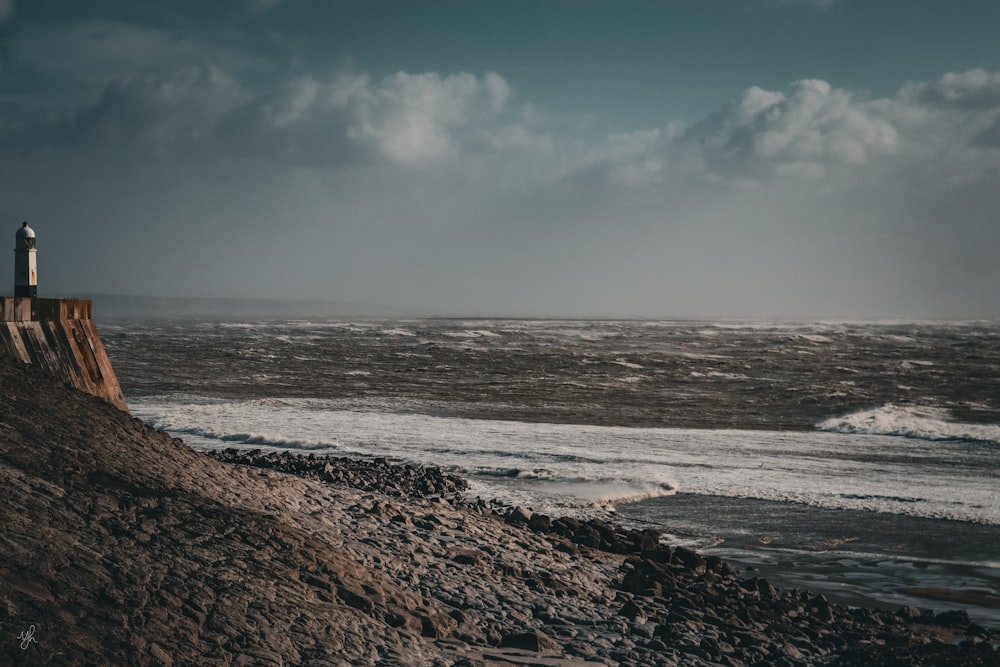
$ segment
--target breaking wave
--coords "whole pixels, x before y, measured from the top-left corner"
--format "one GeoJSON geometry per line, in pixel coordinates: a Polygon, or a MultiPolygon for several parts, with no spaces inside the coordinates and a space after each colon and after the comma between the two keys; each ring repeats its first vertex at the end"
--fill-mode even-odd
{"type": "Polygon", "coordinates": [[[816,425],[819,430],[838,433],[895,436],[934,441],[970,441],[1000,446],[1000,426],[992,424],[973,424],[950,421],[949,410],[933,407],[903,406],[888,404],[878,408],[860,411],[828,419],[816,425]]]}

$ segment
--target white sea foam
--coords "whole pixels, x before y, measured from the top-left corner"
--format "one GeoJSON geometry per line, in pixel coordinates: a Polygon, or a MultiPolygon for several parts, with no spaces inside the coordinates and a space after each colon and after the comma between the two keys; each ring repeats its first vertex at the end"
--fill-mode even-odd
{"type": "Polygon", "coordinates": [[[832,339],[827,336],[818,334],[800,334],[795,337],[814,343],[830,343],[832,339]]]}
{"type": "Polygon", "coordinates": [[[500,337],[500,334],[487,330],[466,330],[462,331],[445,332],[441,335],[448,337],[457,338],[493,338],[500,337]]]}
{"type": "MultiPolygon", "coordinates": [[[[199,448],[255,447],[350,456],[377,456],[426,465],[437,465],[471,479],[474,493],[551,512],[560,507],[585,507],[680,490],[689,493],[801,503],[826,508],[857,509],[1000,525],[1000,505],[995,476],[989,473],[995,463],[994,447],[970,447],[966,441],[891,437],[831,428],[831,432],[785,432],[611,427],[451,418],[396,412],[393,402],[298,399],[239,401],[191,401],[172,396],[137,400],[130,404],[133,414],[199,448]]],[[[922,417],[943,424],[941,413],[929,412],[922,417]]]]}
{"type": "Polygon", "coordinates": [[[841,433],[900,436],[931,441],[967,440],[1000,445],[1000,425],[986,424],[970,424],[951,421],[949,410],[933,407],[902,406],[888,404],[875,409],[861,411],[825,420],[817,425],[820,430],[841,433]]]}
{"type": "Polygon", "coordinates": [[[930,367],[935,365],[933,362],[925,360],[904,360],[900,362],[900,366],[905,369],[910,369],[915,366],[930,367]]]}

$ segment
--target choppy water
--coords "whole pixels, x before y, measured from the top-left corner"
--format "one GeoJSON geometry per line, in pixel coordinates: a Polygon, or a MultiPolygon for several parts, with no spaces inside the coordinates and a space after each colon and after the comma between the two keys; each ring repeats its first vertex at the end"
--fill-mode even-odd
{"type": "MultiPolygon", "coordinates": [[[[148,320],[100,322],[102,335],[134,414],[202,448],[233,446],[272,447],[339,455],[382,456],[441,466],[470,478],[476,493],[554,513],[607,514],[660,525],[680,541],[741,559],[781,579],[844,597],[940,608],[949,606],[901,591],[928,586],[1000,593],[1000,326],[996,323],[796,323],[425,320],[397,321],[272,321],[148,320]]],[[[984,597],[974,612],[986,622],[1000,621],[1000,613],[984,597]]]]}

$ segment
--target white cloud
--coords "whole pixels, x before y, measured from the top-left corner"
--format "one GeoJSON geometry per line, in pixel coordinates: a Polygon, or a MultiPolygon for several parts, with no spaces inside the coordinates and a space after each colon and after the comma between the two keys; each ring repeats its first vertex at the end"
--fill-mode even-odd
{"type": "Polygon", "coordinates": [[[286,155],[311,155],[312,159],[334,163],[353,160],[364,154],[371,159],[383,158],[398,164],[413,165],[457,155],[462,147],[461,131],[492,131],[512,95],[510,87],[501,76],[491,73],[479,77],[466,73],[441,76],[435,73],[413,74],[400,72],[375,82],[367,75],[343,75],[330,81],[307,77],[290,82],[274,92],[249,101],[239,109],[234,109],[224,124],[234,141],[255,143],[258,148],[275,149],[286,155]]]}
{"type": "Polygon", "coordinates": [[[442,78],[436,74],[413,75],[397,72],[355,98],[353,118],[347,130],[349,137],[364,142],[373,141],[385,155],[398,163],[411,164],[452,154],[458,149],[450,130],[474,121],[490,117],[501,112],[512,91],[499,75],[488,74],[481,80],[470,74],[463,73],[442,78]]]}
{"type": "Polygon", "coordinates": [[[808,177],[823,175],[828,167],[839,165],[862,165],[875,156],[892,154],[897,149],[899,138],[895,127],[867,103],[856,101],[849,92],[831,87],[827,82],[819,80],[803,80],[792,83],[786,93],[752,87],[738,100],[725,106],[696,125],[688,132],[687,140],[698,143],[703,148],[707,165],[724,173],[756,175],[799,173],[808,177]]]}
{"type": "MultiPolygon", "coordinates": [[[[905,85],[895,97],[871,100],[816,79],[796,81],[780,92],[753,87],[698,122],[685,126],[670,122],[662,128],[618,133],[597,141],[578,139],[572,123],[536,111],[528,101],[513,109],[514,91],[500,74],[395,73],[380,79],[358,72],[328,78],[302,76],[265,91],[251,92],[235,75],[219,67],[188,65],[167,72],[145,69],[140,73],[110,79],[97,99],[69,116],[8,98],[0,112],[3,142],[10,147],[49,133],[55,142],[69,137],[95,149],[110,146],[163,157],[188,155],[270,159],[319,169],[354,163],[386,163],[415,167],[448,164],[459,171],[474,168],[552,183],[562,179],[634,190],[658,186],[676,178],[742,182],[831,180],[838,173],[853,178],[882,171],[927,179],[980,180],[1000,158],[1000,73],[981,70],[947,74],[936,80],[905,85]]],[[[131,37],[114,41],[115,53],[135,42],[131,37]]]]}
{"type": "Polygon", "coordinates": [[[538,135],[522,124],[510,124],[491,132],[487,142],[490,148],[497,151],[532,152],[538,151],[550,154],[556,147],[550,135],[538,135]]]}
{"type": "Polygon", "coordinates": [[[993,180],[1000,171],[1000,153],[997,142],[1000,125],[1000,73],[977,70],[948,73],[936,80],[905,85],[896,97],[878,102],[880,111],[894,123],[904,138],[900,159],[908,162],[910,172],[928,183],[971,184],[993,180]]]}
{"type": "Polygon", "coordinates": [[[591,185],[600,182],[631,188],[697,181],[737,184],[792,183],[816,183],[828,188],[848,188],[878,182],[895,191],[945,188],[996,180],[1000,167],[1000,72],[972,71],[946,74],[936,80],[906,85],[894,97],[868,99],[820,80],[804,80],[791,83],[783,92],[750,87],[742,95],[690,126],[668,125],[664,131],[641,131],[610,136],[603,142],[575,152],[573,162],[564,172],[574,173],[591,185]]]}
{"type": "Polygon", "coordinates": [[[189,65],[168,73],[152,70],[112,79],[101,91],[97,101],[63,113],[22,100],[0,100],[0,142],[10,147],[36,141],[53,145],[64,142],[90,150],[123,152],[160,158],[246,157],[272,159],[316,167],[358,162],[383,162],[415,166],[484,150],[538,150],[529,130],[510,122],[506,109],[513,94],[505,79],[491,72],[479,77],[466,73],[449,75],[396,73],[376,82],[367,74],[342,75],[326,81],[312,76],[300,77],[262,94],[251,95],[230,73],[215,67],[189,65]]]}

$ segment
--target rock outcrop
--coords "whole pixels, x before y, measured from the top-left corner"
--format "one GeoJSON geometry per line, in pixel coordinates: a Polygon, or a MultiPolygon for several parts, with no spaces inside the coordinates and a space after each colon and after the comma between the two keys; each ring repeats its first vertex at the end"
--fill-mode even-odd
{"type": "Polygon", "coordinates": [[[231,465],[194,451],[109,405],[11,359],[0,362],[0,665],[483,665],[717,665],[900,664],[901,655],[919,665],[922,654],[949,665],[998,664],[993,634],[964,617],[904,609],[898,613],[838,606],[810,593],[777,590],[764,580],[743,578],[721,560],[662,545],[652,531],[630,531],[604,523],[545,517],[460,497],[460,483],[435,470],[393,468],[388,462],[358,462],[233,453],[221,457],[254,465],[231,465]]]}

